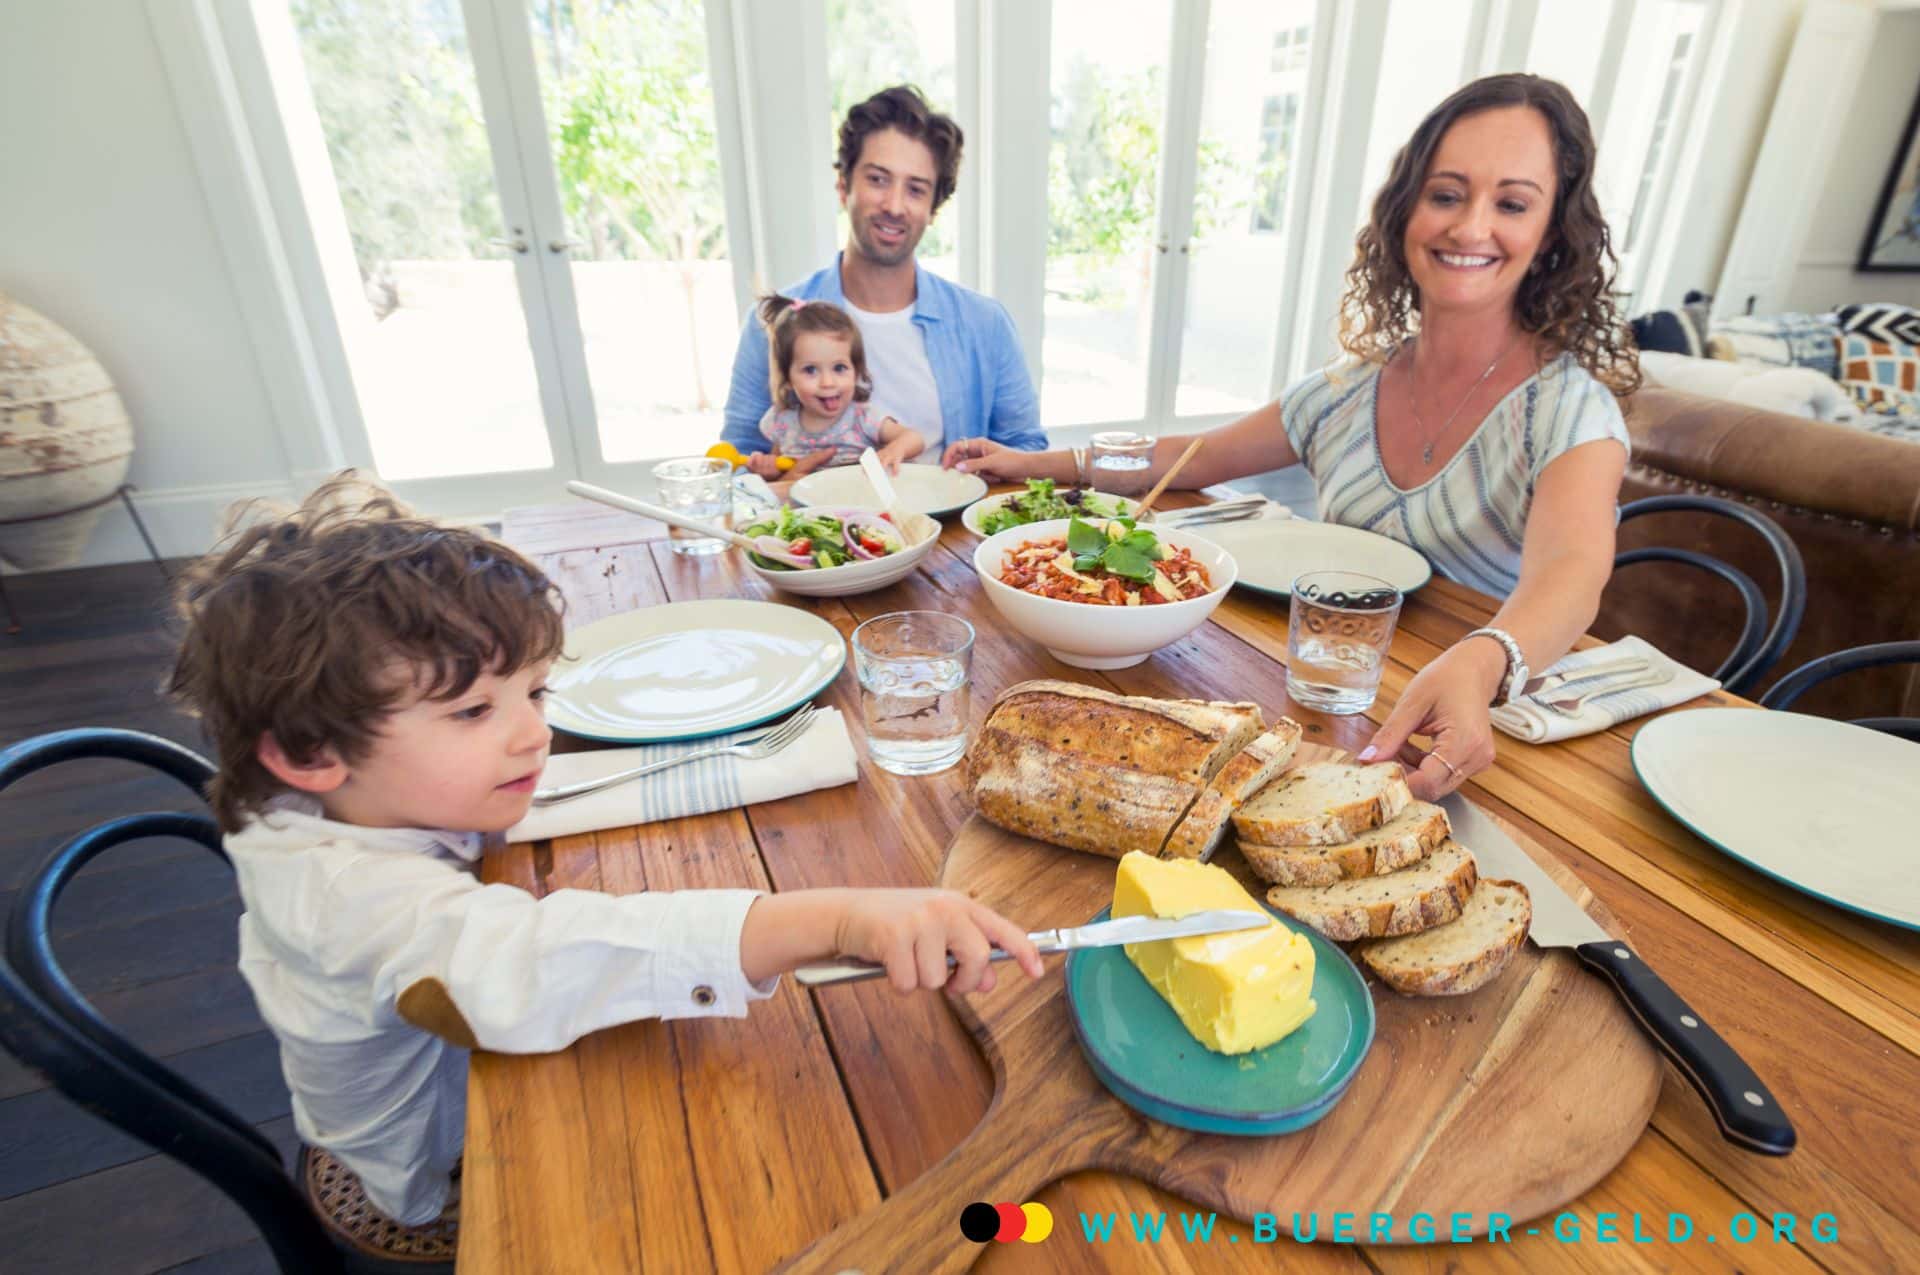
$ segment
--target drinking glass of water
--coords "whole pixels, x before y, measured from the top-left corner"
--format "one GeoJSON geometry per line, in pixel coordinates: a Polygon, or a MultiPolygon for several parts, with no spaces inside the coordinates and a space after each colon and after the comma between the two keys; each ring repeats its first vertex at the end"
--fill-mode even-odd
{"type": "Polygon", "coordinates": [[[1304,573],[1292,582],[1290,607],[1287,679],[1288,695],[1299,705],[1331,714],[1348,715],[1364,712],[1374,702],[1402,601],[1401,592],[1383,580],[1353,572],[1330,570],[1304,573]]]}
{"type": "Polygon", "coordinates": [[[878,767],[899,775],[925,775],[945,770],[958,762],[964,753],[970,706],[969,680],[974,631],[969,622],[939,611],[904,611],[877,616],[859,625],[851,637],[870,757],[878,767]]]}
{"type": "MultiPolygon", "coordinates": [[[[699,457],[668,460],[655,465],[652,470],[660,504],[678,513],[730,530],[732,526],[733,505],[732,468],[727,460],[699,457]]],[[[724,540],[670,527],[670,548],[678,554],[699,556],[724,552],[729,546],[724,540]]]]}
{"type": "Polygon", "coordinates": [[[1151,485],[1149,474],[1156,441],[1155,436],[1129,431],[1103,431],[1090,438],[1089,481],[1094,489],[1114,495],[1134,496],[1145,492],[1151,485]]]}

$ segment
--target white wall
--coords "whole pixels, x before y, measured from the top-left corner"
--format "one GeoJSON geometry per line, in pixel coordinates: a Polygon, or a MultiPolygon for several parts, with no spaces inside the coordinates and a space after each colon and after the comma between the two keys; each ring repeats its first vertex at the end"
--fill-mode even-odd
{"type": "Polygon", "coordinates": [[[1804,253],[1789,287],[1787,309],[1814,312],[1854,301],[1890,301],[1920,308],[1920,273],[1857,273],[1853,267],[1913,103],[1916,86],[1915,68],[1920,66],[1920,11],[1881,12],[1873,45],[1844,133],[1831,146],[1825,167],[1823,189],[1804,253]]]}
{"type": "MultiPolygon", "coordinates": [[[[56,4],[10,4],[0,24],[0,290],[51,317],[91,347],[112,375],[134,422],[137,442],[129,477],[143,492],[137,499],[165,553],[187,553],[206,547],[219,510],[242,495],[285,490],[289,470],[275,418],[144,7],[121,0],[63,0],[56,4]]],[[[104,513],[86,561],[128,560],[145,554],[123,510],[104,513]]]]}

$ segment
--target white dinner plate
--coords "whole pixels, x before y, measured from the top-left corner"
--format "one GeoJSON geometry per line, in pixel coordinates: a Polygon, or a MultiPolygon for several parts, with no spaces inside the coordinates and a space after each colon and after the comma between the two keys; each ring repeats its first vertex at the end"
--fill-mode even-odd
{"type": "Polygon", "coordinates": [[[1239,566],[1238,584],[1277,596],[1289,597],[1293,580],[1303,573],[1318,570],[1344,570],[1369,575],[1387,582],[1406,594],[1423,587],[1433,575],[1428,561],[1415,549],[1387,537],[1351,527],[1296,518],[1210,524],[1198,529],[1209,539],[1229,550],[1239,566]]]}
{"type": "Polygon", "coordinates": [[[704,600],[660,605],[601,619],[567,634],[565,653],[549,680],[547,719],[555,729],[586,738],[621,743],[645,743],[696,738],[737,730],[775,718],[813,698],[836,678],[845,661],[845,641],[833,625],[808,612],[775,603],[740,600],[704,600]]]}
{"type": "MultiPolygon", "coordinates": [[[[903,464],[892,478],[902,509],[938,517],[961,510],[988,493],[988,484],[978,476],[940,468],[936,465],[903,464]]],[[[820,469],[792,484],[790,499],[796,504],[814,506],[838,505],[879,509],[879,498],[862,469],[856,465],[820,469]]]]}
{"type": "Polygon", "coordinates": [[[1849,910],[1920,930],[1920,835],[1915,834],[1914,797],[1920,790],[1920,744],[1844,722],[1781,711],[1715,708],[1674,712],[1645,723],[1633,738],[1631,756],[1639,781],[1674,817],[1716,848],[1797,889],[1849,910]]]}

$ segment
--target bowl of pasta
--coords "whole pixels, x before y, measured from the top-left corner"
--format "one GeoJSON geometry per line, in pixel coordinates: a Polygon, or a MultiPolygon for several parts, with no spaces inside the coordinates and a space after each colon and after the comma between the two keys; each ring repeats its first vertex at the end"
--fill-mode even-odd
{"type": "Polygon", "coordinates": [[[1205,538],[1179,530],[1135,525],[1131,518],[1068,518],[1015,526],[984,539],[976,549],[973,563],[987,597],[1010,627],[1042,645],[1063,662],[1083,669],[1126,668],[1193,631],[1209,617],[1234,583],[1238,570],[1230,553],[1205,538]]]}

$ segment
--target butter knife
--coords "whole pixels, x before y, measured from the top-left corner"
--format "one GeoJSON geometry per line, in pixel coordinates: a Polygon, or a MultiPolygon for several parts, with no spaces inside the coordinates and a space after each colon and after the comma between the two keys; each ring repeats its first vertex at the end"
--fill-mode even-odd
{"type": "MultiPolygon", "coordinates": [[[[1173,939],[1256,928],[1275,923],[1275,917],[1263,911],[1235,910],[1210,910],[1175,919],[1163,919],[1140,915],[1099,922],[1079,927],[1044,930],[1027,935],[1043,955],[1053,955],[1077,949],[1173,939]]],[[[805,986],[824,986],[879,977],[886,973],[882,965],[854,959],[842,959],[799,967],[794,972],[795,979],[805,986]]],[[[994,961],[1011,959],[1006,951],[995,947],[989,958],[994,961]]],[[[949,956],[949,968],[957,963],[949,956]]]]}
{"type": "Polygon", "coordinates": [[[1670,1059],[1707,1102],[1725,1138],[1749,1150],[1770,1155],[1787,1155],[1796,1145],[1796,1131],[1769,1090],[1736,1051],[1621,940],[1611,937],[1516,843],[1488,816],[1456,792],[1441,799],[1456,838],[1473,851],[1484,877],[1519,881],[1531,895],[1532,919],[1528,937],[1540,948],[1558,947],[1570,950],[1585,966],[1605,977],[1662,1053],[1670,1059]]]}

